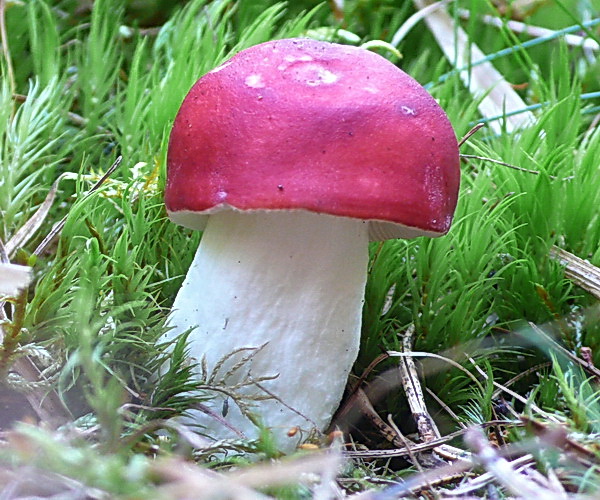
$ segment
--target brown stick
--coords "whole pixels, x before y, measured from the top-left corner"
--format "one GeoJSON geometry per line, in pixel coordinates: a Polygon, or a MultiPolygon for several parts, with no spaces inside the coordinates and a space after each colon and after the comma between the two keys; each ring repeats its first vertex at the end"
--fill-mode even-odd
{"type": "Polygon", "coordinates": [[[589,262],[571,253],[554,245],[550,250],[550,257],[558,261],[565,266],[565,276],[570,279],[574,283],[595,297],[596,299],[600,300],[600,269],[589,262]]]}
{"type": "MultiPolygon", "coordinates": [[[[439,438],[440,434],[438,429],[435,423],[429,414],[425,403],[422,389],[413,358],[409,356],[400,357],[398,368],[400,375],[400,379],[418,430],[419,435],[422,441],[426,443],[439,438]]],[[[415,329],[412,323],[402,337],[402,346],[403,352],[408,353],[412,352],[413,337],[415,329]]]]}

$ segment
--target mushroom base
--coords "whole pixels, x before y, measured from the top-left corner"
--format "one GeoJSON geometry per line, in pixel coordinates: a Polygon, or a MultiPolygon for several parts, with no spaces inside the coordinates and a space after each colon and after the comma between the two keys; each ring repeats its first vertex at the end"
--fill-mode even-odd
{"type": "MultiPolygon", "coordinates": [[[[358,352],[368,257],[368,224],[363,221],[306,212],[255,212],[248,214],[230,211],[212,215],[182,287],[175,300],[169,321],[173,328],[166,336],[169,340],[194,327],[189,339],[191,356],[198,362],[205,362],[211,385],[234,391],[252,414],[273,431],[280,449],[289,452],[313,430],[324,431],[342,397],[347,378],[358,352]],[[302,430],[289,438],[288,431],[296,426],[302,430]]],[[[240,433],[249,438],[256,438],[259,430],[240,409],[234,398],[216,390],[207,404],[218,417],[197,411],[191,416],[193,422],[204,426],[206,435],[218,439],[239,437],[240,433]]]]}

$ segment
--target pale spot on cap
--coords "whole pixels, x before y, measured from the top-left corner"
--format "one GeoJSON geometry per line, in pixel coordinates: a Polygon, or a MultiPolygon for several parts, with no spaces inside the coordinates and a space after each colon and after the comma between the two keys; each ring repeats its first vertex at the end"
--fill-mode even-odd
{"type": "Polygon", "coordinates": [[[379,89],[372,87],[363,87],[363,91],[364,90],[370,93],[374,94],[379,93],[379,89]]]}
{"type": "Polygon", "coordinates": [[[252,88],[264,88],[265,84],[262,78],[262,75],[258,74],[254,74],[247,76],[245,79],[245,85],[252,88]]]}
{"type": "Polygon", "coordinates": [[[310,55],[305,55],[297,56],[291,55],[287,55],[283,57],[284,62],[278,65],[277,69],[281,71],[287,70],[288,68],[296,63],[303,62],[310,62],[314,60],[310,55]]]}
{"type": "Polygon", "coordinates": [[[339,76],[321,65],[317,63],[307,63],[295,64],[293,68],[294,79],[299,82],[311,86],[318,86],[323,84],[328,85],[335,83],[339,78],[339,76]]]}

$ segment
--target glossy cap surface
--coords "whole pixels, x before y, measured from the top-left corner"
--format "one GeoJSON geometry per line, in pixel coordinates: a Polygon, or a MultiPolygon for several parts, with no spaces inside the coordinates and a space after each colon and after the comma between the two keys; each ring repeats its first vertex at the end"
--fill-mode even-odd
{"type": "Polygon", "coordinates": [[[457,200],[459,181],[459,158],[456,137],[445,113],[421,85],[383,57],[359,48],[305,39],[288,39],[264,43],[245,50],[202,77],[192,88],[181,105],[171,133],[168,154],[168,174],[165,201],[171,219],[186,226],[203,229],[206,215],[221,210],[305,210],[372,221],[374,239],[425,234],[434,236],[448,232],[457,200]]]}

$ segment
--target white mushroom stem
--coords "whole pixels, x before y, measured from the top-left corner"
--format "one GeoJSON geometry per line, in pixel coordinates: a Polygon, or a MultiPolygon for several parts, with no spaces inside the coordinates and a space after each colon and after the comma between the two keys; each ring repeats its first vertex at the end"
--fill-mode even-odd
{"type": "MultiPolygon", "coordinates": [[[[286,433],[296,425],[306,432],[314,428],[324,431],[341,399],[348,375],[358,353],[363,301],[368,259],[368,222],[300,211],[288,211],[244,213],[225,211],[211,215],[194,260],[173,305],[170,322],[174,327],[167,336],[172,338],[195,326],[190,336],[191,355],[198,361],[205,359],[209,372],[216,370],[215,380],[233,386],[241,381],[273,376],[277,378],[259,383],[269,394],[256,385],[244,388],[245,396],[274,396],[278,398],[255,402],[251,410],[274,432],[281,449],[289,451],[295,447],[303,432],[290,439],[286,433]],[[250,352],[239,352],[222,364],[224,357],[241,348],[261,348],[251,359],[231,374],[231,368],[250,352]]],[[[212,410],[219,415],[225,413],[227,422],[250,438],[257,436],[257,429],[239,410],[230,398],[226,404],[224,395],[215,391],[215,397],[210,403],[212,410]]],[[[235,437],[223,422],[199,413],[193,417],[207,428],[206,434],[216,438],[235,437]]]]}

